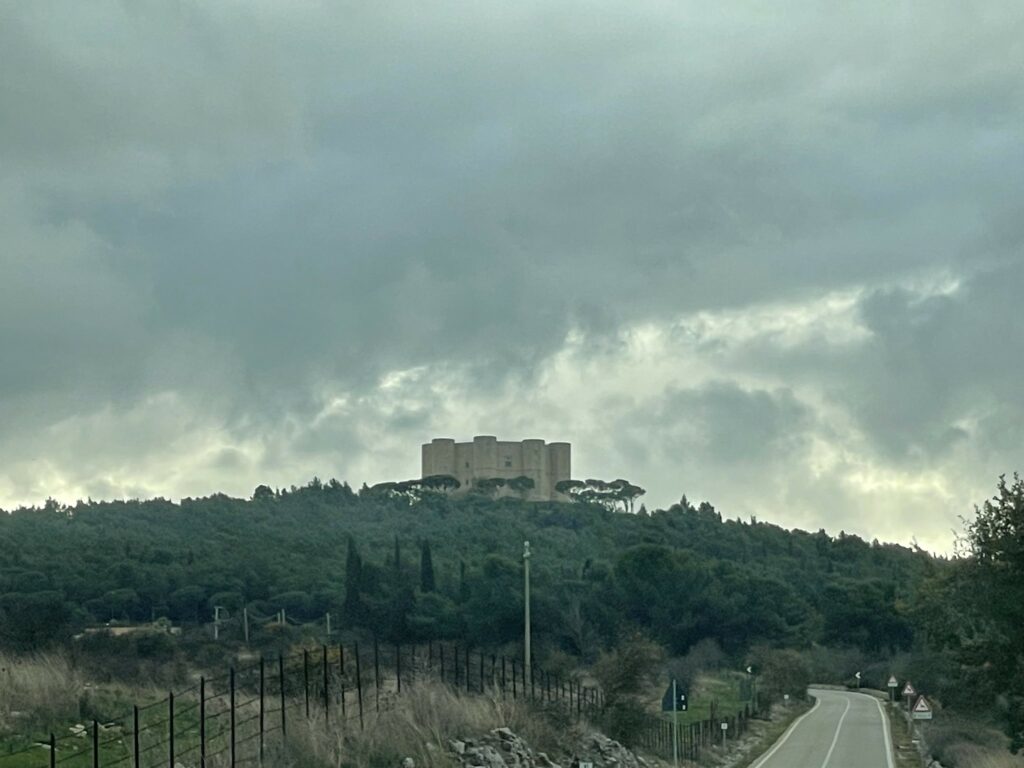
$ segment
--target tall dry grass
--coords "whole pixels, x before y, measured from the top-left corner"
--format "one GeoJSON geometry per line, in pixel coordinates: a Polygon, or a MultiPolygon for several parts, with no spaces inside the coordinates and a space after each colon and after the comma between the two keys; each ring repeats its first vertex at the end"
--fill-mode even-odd
{"type": "Polygon", "coordinates": [[[553,757],[572,740],[571,731],[574,727],[567,720],[560,722],[557,713],[544,714],[497,695],[463,695],[444,685],[425,682],[398,698],[393,709],[367,716],[364,730],[351,721],[345,729],[324,727],[323,718],[314,716],[290,729],[287,746],[275,757],[274,764],[289,768],[317,768],[342,765],[357,768],[395,768],[406,758],[412,758],[417,768],[451,768],[454,764],[448,746],[451,740],[478,737],[495,728],[508,727],[536,750],[548,752],[553,757]]]}
{"type": "Polygon", "coordinates": [[[923,727],[925,740],[932,754],[936,756],[945,768],[1024,768],[1024,755],[1012,755],[1008,749],[1009,740],[1002,732],[988,724],[960,715],[954,715],[944,712],[941,717],[923,727]]]}
{"type": "Polygon", "coordinates": [[[954,760],[949,764],[958,768],[1024,768],[1024,756],[1011,754],[1004,748],[995,748],[976,744],[962,743],[950,746],[946,754],[954,760]]]}
{"type": "Polygon", "coordinates": [[[22,655],[0,653],[0,734],[13,732],[22,733],[96,719],[101,722],[121,719],[130,713],[132,703],[157,700],[167,693],[148,687],[111,683],[96,684],[82,669],[73,667],[69,659],[61,655],[49,653],[22,655]]]}
{"type": "Polygon", "coordinates": [[[11,727],[12,722],[35,724],[54,722],[78,717],[80,701],[86,690],[86,682],[80,673],[72,667],[66,658],[51,654],[40,654],[17,656],[0,653],[0,727],[11,727]]]}

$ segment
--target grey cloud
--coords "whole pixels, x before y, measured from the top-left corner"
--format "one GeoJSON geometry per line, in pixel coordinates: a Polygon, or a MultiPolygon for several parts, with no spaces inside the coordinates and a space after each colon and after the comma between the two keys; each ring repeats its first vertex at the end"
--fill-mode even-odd
{"type": "MultiPolygon", "coordinates": [[[[469,389],[487,393],[526,391],[572,329],[581,330],[596,356],[615,346],[623,326],[670,322],[680,313],[810,299],[833,289],[888,286],[925,271],[971,276],[1019,257],[1021,89],[1013,55],[1023,19],[1013,4],[990,5],[983,15],[941,2],[898,14],[887,4],[868,4],[834,12],[789,3],[757,17],[703,4],[614,3],[578,5],[301,6],[267,3],[231,7],[182,2],[52,7],[39,3],[0,10],[0,321],[0,413],[8,419],[10,441],[76,414],[123,410],[168,390],[235,440],[308,457],[330,455],[331,439],[360,450],[358,434],[312,433],[274,449],[280,422],[313,420],[326,389],[370,396],[385,372],[421,365],[465,370],[469,389]]],[[[875,338],[855,355],[824,348],[717,358],[723,376],[768,371],[780,382],[809,380],[849,410],[887,455],[958,449],[965,429],[955,419],[973,402],[981,426],[1018,407],[1015,390],[949,371],[962,358],[979,370],[998,323],[1016,323],[1006,296],[977,276],[968,291],[993,296],[990,321],[956,297],[918,305],[905,294],[878,292],[862,309],[875,338]]],[[[722,463],[773,439],[784,420],[807,417],[771,387],[752,404],[749,383],[680,397],[675,406],[706,423],[703,448],[722,463]],[[765,434],[746,442],[739,437],[745,414],[765,434]]],[[[425,430],[429,423],[414,407],[383,426],[403,434],[425,430]]],[[[995,428],[978,426],[994,454],[1007,442],[995,428]]]]}

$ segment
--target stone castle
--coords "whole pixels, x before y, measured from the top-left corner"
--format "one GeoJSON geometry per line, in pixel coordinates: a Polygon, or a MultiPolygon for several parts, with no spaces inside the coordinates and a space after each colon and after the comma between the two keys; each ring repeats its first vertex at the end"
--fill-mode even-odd
{"type": "Polygon", "coordinates": [[[471,486],[474,480],[529,478],[534,481],[534,487],[525,496],[532,501],[564,500],[563,496],[555,491],[555,484],[571,478],[571,445],[565,442],[546,443],[539,439],[530,439],[519,442],[498,441],[495,436],[475,436],[472,442],[456,443],[454,439],[437,438],[422,446],[422,476],[447,475],[455,477],[464,489],[471,486]]]}

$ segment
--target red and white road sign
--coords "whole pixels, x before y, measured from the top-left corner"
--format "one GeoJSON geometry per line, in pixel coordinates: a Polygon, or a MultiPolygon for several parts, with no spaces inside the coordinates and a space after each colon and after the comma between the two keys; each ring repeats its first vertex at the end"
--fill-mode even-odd
{"type": "Polygon", "coordinates": [[[894,688],[898,687],[898,682],[895,676],[890,676],[887,686],[890,688],[894,688]]]}
{"type": "Polygon", "coordinates": [[[913,719],[924,720],[928,720],[932,719],[932,708],[931,706],[924,696],[920,696],[915,703],[912,709],[912,715],[913,719]]]}
{"type": "Polygon", "coordinates": [[[905,697],[915,696],[917,693],[909,680],[905,685],[903,689],[902,695],[905,697]]]}

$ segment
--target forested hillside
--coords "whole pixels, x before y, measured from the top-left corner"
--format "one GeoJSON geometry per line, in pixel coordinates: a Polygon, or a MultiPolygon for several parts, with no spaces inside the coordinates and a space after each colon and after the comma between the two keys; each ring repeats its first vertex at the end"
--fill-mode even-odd
{"type": "Polygon", "coordinates": [[[317,620],[330,611],[338,627],[362,628],[393,640],[454,638],[492,647],[519,641],[521,628],[522,541],[530,540],[534,554],[534,618],[539,651],[559,650],[591,659],[625,630],[640,629],[679,655],[702,639],[713,639],[729,654],[758,644],[797,647],[818,643],[854,646],[874,654],[909,648],[915,637],[905,609],[923,577],[947,566],[943,561],[901,546],[868,543],[855,536],[785,530],[763,522],[727,520],[707,502],[695,507],[684,499],[667,510],[627,514],[589,503],[530,503],[470,495],[456,500],[433,492],[416,498],[316,480],[304,487],[280,492],[261,486],[250,501],[217,495],[176,504],[163,500],[45,505],[0,515],[0,625],[4,645],[32,648],[65,638],[85,626],[112,621],[146,621],[162,616],[186,625],[210,622],[214,604],[267,616],[283,609],[296,621],[317,620]]]}

